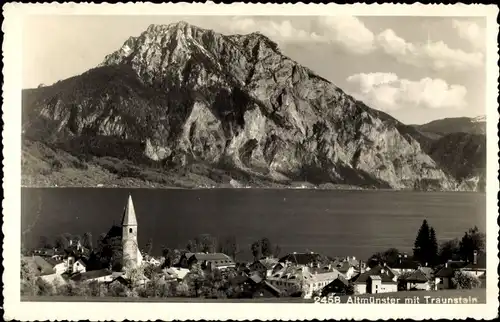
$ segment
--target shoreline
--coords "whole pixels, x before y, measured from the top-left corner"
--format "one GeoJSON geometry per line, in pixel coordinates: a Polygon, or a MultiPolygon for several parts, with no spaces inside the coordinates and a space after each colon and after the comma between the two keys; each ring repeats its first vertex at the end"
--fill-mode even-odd
{"type": "Polygon", "coordinates": [[[289,187],[232,187],[188,187],[166,186],[155,187],[147,186],[70,186],[65,186],[29,185],[21,185],[21,189],[136,189],[167,190],[294,190],[317,191],[356,191],[383,192],[412,193],[463,193],[486,194],[486,192],[480,191],[452,190],[428,190],[394,189],[381,189],[359,188],[350,188],[346,187],[332,188],[321,188],[309,187],[305,188],[297,187],[299,188],[289,187]]]}

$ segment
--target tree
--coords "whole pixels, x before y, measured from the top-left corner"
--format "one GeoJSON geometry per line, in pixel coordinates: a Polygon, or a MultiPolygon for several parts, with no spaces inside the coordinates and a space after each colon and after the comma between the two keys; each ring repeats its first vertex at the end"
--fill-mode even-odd
{"type": "Polygon", "coordinates": [[[274,257],[277,257],[275,258],[279,257],[281,250],[280,246],[278,245],[276,245],[275,248],[274,253],[274,257]]]}
{"type": "Polygon", "coordinates": [[[453,284],[454,284],[457,289],[470,289],[477,288],[481,286],[481,281],[475,276],[474,275],[457,270],[454,274],[454,276],[452,279],[453,284]]]}
{"type": "Polygon", "coordinates": [[[82,241],[82,246],[90,250],[94,249],[93,248],[93,245],[92,236],[91,232],[88,232],[84,233],[82,241]]]}
{"type": "Polygon", "coordinates": [[[25,259],[21,259],[21,295],[37,295],[38,291],[37,279],[36,272],[33,266],[29,264],[25,259]]]}
{"type": "Polygon", "coordinates": [[[252,243],[251,247],[251,251],[255,261],[259,260],[260,259],[262,254],[261,253],[261,248],[260,241],[255,241],[257,242],[252,243]]]}
{"type": "Polygon", "coordinates": [[[145,247],[145,250],[146,254],[150,255],[151,256],[153,248],[153,242],[152,238],[150,238],[147,243],[145,247]]]}
{"type": "Polygon", "coordinates": [[[271,256],[272,254],[272,245],[270,240],[266,237],[265,237],[261,239],[260,244],[261,248],[261,252],[262,256],[267,257],[271,256]]]}
{"type": "Polygon", "coordinates": [[[52,248],[51,243],[50,245],[49,239],[45,236],[40,236],[39,238],[38,247],[42,249],[48,248],[52,248]]]}
{"type": "Polygon", "coordinates": [[[173,252],[168,248],[164,247],[162,250],[162,256],[164,257],[164,261],[162,267],[164,268],[168,268],[172,266],[173,260],[173,252]]]}
{"type": "Polygon", "coordinates": [[[438,246],[436,234],[434,228],[431,227],[430,231],[429,242],[429,255],[428,261],[431,265],[435,265],[437,261],[438,255],[438,246]]]}
{"type": "Polygon", "coordinates": [[[60,250],[64,249],[66,248],[68,243],[64,238],[62,235],[56,237],[54,243],[54,247],[60,250]]]}
{"type": "Polygon", "coordinates": [[[432,227],[428,226],[427,220],[424,220],[418,232],[414,245],[414,259],[418,261],[424,265],[432,264],[435,262],[437,255],[437,243],[435,233],[432,227]],[[434,237],[431,236],[433,233],[434,237]]]}
{"type": "Polygon", "coordinates": [[[479,253],[484,253],[485,247],[485,234],[480,232],[476,225],[475,227],[468,230],[464,235],[460,243],[460,254],[462,259],[468,262],[472,262],[474,258],[474,253],[475,251],[479,253]]]}
{"type": "Polygon", "coordinates": [[[187,244],[186,249],[190,252],[202,252],[213,253],[216,251],[217,247],[217,239],[209,234],[202,234],[198,236],[193,240],[189,240],[187,244]]]}
{"type": "Polygon", "coordinates": [[[230,256],[235,260],[236,256],[236,255],[239,251],[239,246],[236,240],[236,236],[226,236],[222,241],[219,248],[219,251],[230,256]]]}
{"type": "Polygon", "coordinates": [[[194,263],[191,268],[190,271],[185,278],[188,284],[190,290],[194,291],[194,297],[198,297],[200,293],[200,289],[202,288],[205,278],[204,273],[199,263],[194,263]]]}
{"type": "Polygon", "coordinates": [[[195,252],[197,251],[196,247],[196,243],[192,240],[189,240],[186,246],[186,249],[190,252],[195,252]]]}
{"type": "Polygon", "coordinates": [[[390,248],[385,251],[381,253],[382,252],[378,252],[374,254],[369,258],[368,262],[368,266],[372,268],[377,265],[385,263],[390,267],[397,263],[399,260],[400,251],[398,249],[394,248],[390,248]]]}
{"type": "Polygon", "coordinates": [[[454,240],[449,240],[442,243],[439,250],[438,259],[439,263],[445,263],[450,260],[454,260],[459,258],[460,256],[460,244],[458,239],[452,239],[454,240]]]}

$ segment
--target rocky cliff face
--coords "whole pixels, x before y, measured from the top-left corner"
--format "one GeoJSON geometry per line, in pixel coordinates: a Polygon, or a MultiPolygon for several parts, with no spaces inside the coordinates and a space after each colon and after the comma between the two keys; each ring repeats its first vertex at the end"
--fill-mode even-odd
{"type": "Polygon", "coordinates": [[[131,37],[115,52],[107,56],[99,67],[79,76],[42,88],[24,91],[24,134],[61,146],[70,152],[109,155],[138,162],[154,162],[168,168],[193,164],[204,164],[214,168],[237,169],[251,176],[264,177],[276,182],[307,181],[317,184],[329,182],[381,188],[410,189],[455,189],[457,184],[452,176],[445,174],[432,158],[422,150],[420,143],[407,133],[402,133],[403,124],[385,117],[344,93],[341,89],[282,54],[275,43],[259,33],[226,36],[181,22],[166,26],[152,25],[138,37],[131,37]]]}

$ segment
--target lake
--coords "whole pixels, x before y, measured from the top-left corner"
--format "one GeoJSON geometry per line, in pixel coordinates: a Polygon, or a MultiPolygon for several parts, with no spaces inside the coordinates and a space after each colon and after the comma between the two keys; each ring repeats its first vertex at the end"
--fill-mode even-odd
{"type": "Polygon", "coordinates": [[[424,218],[435,228],[438,240],[461,238],[466,230],[476,225],[484,232],[486,228],[486,195],[482,193],[452,192],[366,191],[249,189],[201,189],[197,190],[165,189],[83,188],[22,188],[22,218],[23,241],[28,248],[35,247],[42,235],[52,239],[63,233],[82,235],[86,232],[91,232],[95,243],[99,235],[106,232],[114,224],[120,224],[128,193],[132,194],[139,225],[138,229],[139,243],[142,248],[152,237],[155,253],[160,254],[163,245],[172,248],[185,248],[187,241],[202,233],[206,233],[219,237],[235,235],[242,251],[237,259],[251,259],[250,244],[259,238],[267,237],[281,248],[281,255],[291,252],[312,251],[332,256],[353,256],[366,259],[374,253],[392,247],[411,253],[414,239],[424,218]]]}

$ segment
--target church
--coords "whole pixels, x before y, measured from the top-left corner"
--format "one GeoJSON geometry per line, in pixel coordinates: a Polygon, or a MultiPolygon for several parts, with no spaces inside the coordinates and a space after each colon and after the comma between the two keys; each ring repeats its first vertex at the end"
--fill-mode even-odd
{"type": "Polygon", "coordinates": [[[116,271],[122,271],[128,268],[132,268],[140,266],[143,260],[138,243],[138,224],[131,194],[129,196],[123,212],[121,220],[121,225],[113,225],[102,240],[101,244],[103,245],[99,251],[100,261],[106,263],[107,268],[116,271]]]}
{"type": "Polygon", "coordinates": [[[124,211],[122,222],[122,252],[123,250],[122,264],[123,268],[132,268],[140,266],[142,263],[142,255],[139,248],[138,243],[138,225],[134,206],[132,197],[129,193],[128,201],[124,211]]]}

